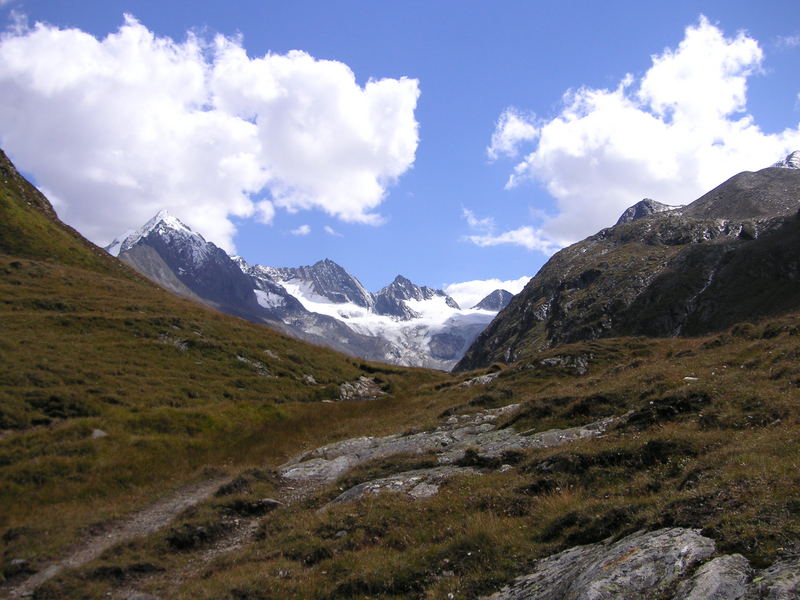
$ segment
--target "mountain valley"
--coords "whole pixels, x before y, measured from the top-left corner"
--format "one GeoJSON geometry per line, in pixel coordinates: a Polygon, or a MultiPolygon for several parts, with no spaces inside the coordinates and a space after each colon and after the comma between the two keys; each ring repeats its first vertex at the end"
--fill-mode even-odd
{"type": "Polygon", "coordinates": [[[779,167],[737,175],[688,206],[666,208],[647,201],[614,226],[557,253],[518,296],[494,293],[474,309],[458,310],[444,293],[398,278],[374,295],[332,260],[294,269],[254,266],[224,253],[168,215],[159,215],[113,257],[59,221],[50,203],[0,154],[0,550],[0,597],[225,600],[390,598],[526,600],[621,598],[789,600],[800,596],[800,299],[796,251],[800,234],[797,153],[779,167]],[[423,339],[432,369],[387,364],[391,352],[398,362],[423,339]],[[452,374],[443,370],[474,332],[478,337],[452,374]],[[468,316],[501,312],[485,330],[468,316]],[[381,362],[352,355],[360,342],[381,362]],[[317,344],[324,338],[349,354],[317,344]]]}

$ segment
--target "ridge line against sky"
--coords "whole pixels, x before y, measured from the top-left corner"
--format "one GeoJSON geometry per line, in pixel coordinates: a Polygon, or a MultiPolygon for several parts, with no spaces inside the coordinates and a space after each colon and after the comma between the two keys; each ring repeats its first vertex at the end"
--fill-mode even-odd
{"type": "Polygon", "coordinates": [[[555,250],[613,224],[624,209],[646,196],[668,204],[686,204],[737,172],[765,167],[800,145],[800,24],[793,2],[754,7],[744,2],[676,2],[667,7],[624,1],[602,8],[587,2],[564,8],[520,2],[408,2],[399,7],[349,0],[336,5],[302,0],[291,5],[246,0],[224,10],[214,2],[198,2],[191,11],[149,0],[85,2],[69,7],[41,0],[0,1],[7,29],[0,39],[0,144],[51,198],[63,219],[101,245],[166,208],[210,240],[256,264],[294,266],[329,257],[363,280],[368,289],[380,289],[399,272],[418,284],[485,295],[501,284],[519,288],[555,250]]]}

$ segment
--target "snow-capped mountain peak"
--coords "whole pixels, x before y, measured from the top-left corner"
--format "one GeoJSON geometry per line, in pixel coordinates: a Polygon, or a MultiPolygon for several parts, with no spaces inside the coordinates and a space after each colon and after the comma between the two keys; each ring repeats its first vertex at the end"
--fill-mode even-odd
{"type": "Polygon", "coordinates": [[[252,268],[257,270],[259,275],[267,276],[278,282],[284,282],[294,284],[304,289],[306,295],[315,297],[320,300],[336,303],[351,303],[370,310],[374,305],[374,297],[361,283],[358,279],[332,260],[326,258],[317,262],[313,265],[289,268],[264,267],[259,265],[252,268]]]}
{"type": "Polygon", "coordinates": [[[113,256],[117,257],[121,250],[122,244],[131,236],[135,233],[135,230],[128,230],[120,236],[116,237],[111,243],[104,247],[107,252],[113,256]]]}
{"type": "Polygon", "coordinates": [[[130,249],[143,239],[154,232],[167,239],[179,238],[184,239],[194,238],[194,246],[203,246],[207,243],[202,236],[195,232],[176,217],[166,210],[162,209],[141,227],[134,231],[130,231],[116,239],[104,249],[115,256],[130,249]]]}
{"type": "MultiPolygon", "coordinates": [[[[211,261],[218,266],[223,263],[228,262],[232,268],[239,270],[240,266],[233,264],[225,252],[196,232],[167,210],[161,210],[141,227],[129,234],[118,238],[106,248],[108,252],[123,259],[128,254],[143,245],[155,249],[180,278],[190,273],[205,278],[201,272],[209,270],[208,266],[211,261]]],[[[209,280],[208,285],[214,287],[209,280]]],[[[222,269],[227,271],[227,265],[222,269]]],[[[210,267],[210,271],[217,267],[210,267]]]]}
{"type": "Polygon", "coordinates": [[[379,314],[393,316],[405,320],[419,318],[420,314],[410,305],[412,301],[419,301],[430,300],[436,297],[442,297],[446,305],[455,310],[461,309],[456,302],[442,290],[436,290],[426,286],[418,286],[403,276],[398,274],[393,282],[379,291],[375,296],[375,311],[379,314]]]}
{"type": "Polygon", "coordinates": [[[787,155],[784,159],[777,162],[772,167],[788,168],[793,169],[800,169],[800,150],[794,151],[787,155]]]}
{"type": "Polygon", "coordinates": [[[243,273],[247,274],[250,267],[246,261],[242,256],[236,255],[231,255],[230,257],[233,262],[241,269],[243,273]]]}

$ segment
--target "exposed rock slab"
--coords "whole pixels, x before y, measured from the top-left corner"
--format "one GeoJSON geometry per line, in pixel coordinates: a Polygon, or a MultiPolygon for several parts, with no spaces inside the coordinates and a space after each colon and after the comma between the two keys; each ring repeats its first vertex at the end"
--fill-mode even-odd
{"type": "Polygon", "coordinates": [[[362,376],[358,379],[353,381],[342,383],[339,388],[339,396],[341,400],[374,400],[386,394],[381,389],[379,385],[374,379],[362,376]]]}
{"type": "Polygon", "coordinates": [[[499,372],[491,373],[473,378],[465,381],[460,384],[459,383],[459,387],[472,387],[476,385],[486,385],[492,382],[499,376],[499,372]]]}
{"type": "Polygon", "coordinates": [[[474,448],[479,455],[489,458],[500,458],[505,452],[523,450],[531,448],[545,448],[558,446],[579,440],[601,436],[611,427],[628,416],[618,417],[609,417],[581,426],[564,429],[556,429],[539,432],[532,430],[519,433],[509,428],[482,433],[467,441],[440,453],[438,459],[440,463],[454,462],[463,456],[464,450],[468,447],[474,448]]]}
{"type": "Polygon", "coordinates": [[[615,543],[600,543],[575,547],[538,561],[530,574],[518,578],[510,585],[489,597],[489,600],[601,600],[615,598],[630,600],[643,600],[655,597],[672,587],[695,566],[711,556],[715,550],[714,542],[694,530],[674,528],[633,534],[615,543]]]}
{"type": "Polygon", "coordinates": [[[796,558],[777,562],[770,567],[758,573],[749,586],[743,600],[795,600],[800,597],[800,556],[796,558]]]}
{"type": "Polygon", "coordinates": [[[692,579],[684,582],[679,587],[674,600],[739,600],[744,597],[747,591],[747,584],[753,574],[753,570],[747,560],[739,554],[718,557],[708,562],[699,569],[692,579]]]}
{"type": "Polygon", "coordinates": [[[331,505],[357,500],[368,495],[375,495],[383,492],[402,493],[416,499],[426,498],[435,495],[439,490],[439,486],[446,480],[454,476],[473,475],[479,473],[474,469],[467,467],[457,467],[445,466],[440,467],[410,471],[362,483],[347,490],[329,503],[331,505]]]}
{"type": "Polygon", "coordinates": [[[650,532],[638,532],[615,542],[608,541],[572,548],[537,561],[529,574],[517,578],[509,585],[483,600],[644,600],[652,598],[671,598],[675,600],[795,600],[800,597],[800,558],[783,560],[762,571],[754,571],[746,559],[738,554],[713,557],[715,553],[715,542],[692,529],[671,528],[650,532]]]}
{"type": "Polygon", "coordinates": [[[493,431],[496,427],[496,420],[502,415],[508,414],[519,408],[516,404],[501,408],[483,411],[475,415],[450,416],[446,424],[431,431],[406,435],[398,434],[381,437],[362,437],[345,440],[324,446],[298,456],[281,466],[279,470],[283,478],[300,482],[310,482],[326,483],[331,482],[350,469],[368,461],[400,454],[421,454],[429,452],[437,452],[454,445],[465,448],[480,435],[493,431]]]}
{"type": "MultiPolygon", "coordinates": [[[[476,414],[451,416],[443,425],[431,431],[412,434],[354,438],[331,444],[300,455],[281,466],[279,471],[284,479],[298,484],[319,486],[331,483],[354,467],[369,461],[396,455],[435,453],[440,464],[449,465],[461,459],[468,448],[487,458],[501,458],[505,452],[536,448],[551,447],[602,435],[614,424],[627,417],[608,417],[583,426],[538,432],[532,430],[520,433],[511,428],[497,429],[497,421],[500,416],[514,412],[520,406],[515,404],[497,409],[486,410],[476,414]]],[[[360,485],[358,490],[353,492],[353,498],[361,495],[373,485],[375,490],[397,488],[401,491],[408,491],[409,477],[437,478],[442,474],[453,475],[453,467],[426,471],[424,475],[405,473],[360,485]]],[[[347,490],[342,496],[349,498],[347,490]]]]}

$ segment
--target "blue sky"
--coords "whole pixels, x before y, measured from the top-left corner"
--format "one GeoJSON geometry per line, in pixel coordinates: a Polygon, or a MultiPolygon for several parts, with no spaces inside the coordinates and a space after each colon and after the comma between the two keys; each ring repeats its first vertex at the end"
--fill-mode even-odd
{"type": "Polygon", "coordinates": [[[356,2],[48,1],[0,0],[8,29],[0,45],[0,144],[53,199],[64,218],[97,243],[143,223],[160,204],[216,242],[234,248],[250,262],[278,266],[304,265],[328,256],[376,291],[400,273],[421,284],[434,286],[495,278],[509,281],[534,274],[554,249],[612,224],[625,207],[646,196],[670,203],[686,203],[738,171],[766,166],[800,143],[800,15],[794,2],[477,2],[452,1],[356,2]],[[307,54],[270,65],[284,86],[300,86],[284,102],[311,101],[314,111],[254,102],[251,91],[260,87],[258,68],[222,76],[223,92],[197,84],[211,100],[198,103],[194,95],[177,109],[169,100],[194,85],[176,80],[199,60],[205,70],[221,65],[220,35],[225,37],[229,59],[242,67],[268,54],[286,57],[294,49],[307,54]],[[118,33],[130,14],[128,42],[157,54],[160,39],[181,48],[191,30],[199,50],[184,60],[188,69],[151,75],[152,86],[132,88],[118,108],[113,72],[160,68],[129,48],[103,63],[104,40],[118,33]],[[172,112],[213,110],[221,115],[182,141],[183,128],[168,127],[172,112]],[[238,144],[258,122],[259,160],[226,162],[217,149],[242,157],[238,144]],[[315,83],[329,74],[345,99],[372,96],[359,110],[331,106],[329,89],[315,83]],[[71,28],[95,37],[96,45],[57,34],[71,28]],[[136,108],[164,116],[137,125],[136,108]],[[306,120],[292,131],[279,124],[282,118],[306,120]],[[381,92],[367,90],[369,81],[385,81],[381,92]],[[355,82],[342,75],[341,66],[351,69],[355,82]],[[100,109],[82,110],[98,97],[100,109]],[[54,92],[50,77],[64,84],[54,92]],[[95,163],[112,155],[119,162],[95,163]],[[36,35],[35,22],[48,24],[36,35]]]}

